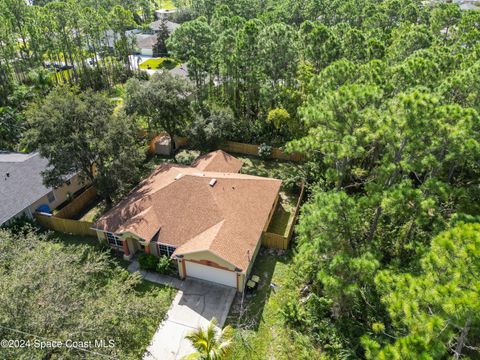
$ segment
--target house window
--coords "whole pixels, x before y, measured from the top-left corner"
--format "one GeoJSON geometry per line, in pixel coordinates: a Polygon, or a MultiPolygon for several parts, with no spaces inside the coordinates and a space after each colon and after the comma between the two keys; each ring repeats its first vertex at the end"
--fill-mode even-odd
{"type": "Polygon", "coordinates": [[[176,248],[171,246],[160,244],[158,244],[158,251],[160,256],[165,256],[170,257],[174,252],[176,248]]]}
{"type": "Polygon", "coordinates": [[[49,203],[51,203],[55,201],[55,196],[53,192],[54,191],[52,191],[48,193],[47,196],[49,203]]]}
{"type": "Polygon", "coordinates": [[[121,247],[123,246],[123,242],[119,237],[112,233],[108,232],[105,233],[109,244],[115,246],[121,247]]]}

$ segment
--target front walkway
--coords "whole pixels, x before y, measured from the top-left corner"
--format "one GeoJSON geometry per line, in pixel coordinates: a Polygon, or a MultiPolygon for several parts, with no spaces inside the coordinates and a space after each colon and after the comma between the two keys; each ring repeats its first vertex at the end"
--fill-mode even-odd
{"type": "Polygon", "coordinates": [[[138,271],[145,280],[163,285],[167,285],[176,289],[180,289],[183,283],[183,281],[177,278],[171,277],[173,276],[163,275],[158,273],[141,270],[140,269],[138,261],[135,259],[133,259],[128,267],[128,271],[132,273],[138,271]]]}
{"type": "Polygon", "coordinates": [[[183,281],[172,277],[139,270],[138,262],[134,260],[127,270],[132,272],[139,271],[143,278],[147,280],[179,289],[166,316],[165,320],[159,325],[144,355],[143,360],[172,360],[179,359],[195,351],[185,336],[189,333],[200,326],[205,327],[214,316],[217,320],[217,327],[222,329],[236,293],[235,288],[225,286],[205,281],[190,278],[183,281]]]}

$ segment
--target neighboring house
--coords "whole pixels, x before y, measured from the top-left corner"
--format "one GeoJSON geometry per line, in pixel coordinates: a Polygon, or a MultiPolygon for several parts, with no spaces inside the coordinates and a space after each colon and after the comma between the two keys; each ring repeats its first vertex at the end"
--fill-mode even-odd
{"type": "Polygon", "coordinates": [[[56,188],[46,187],[43,183],[43,179],[41,173],[48,168],[48,160],[42,157],[37,153],[32,153],[28,154],[24,153],[0,152],[0,225],[8,223],[11,220],[25,216],[31,219],[37,209],[42,206],[42,210],[49,209],[53,210],[68,199],[69,194],[73,194],[83,187],[78,175],[73,175],[67,178],[63,186],[56,188]]]}
{"type": "Polygon", "coordinates": [[[169,73],[174,76],[179,76],[187,80],[189,80],[188,75],[188,67],[187,63],[183,63],[173,69],[169,70],[169,73]]]}
{"type": "Polygon", "coordinates": [[[137,34],[136,37],[136,45],[137,53],[138,53],[145,56],[153,56],[153,49],[157,41],[157,35],[153,34],[137,34]]]}
{"type": "MultiPolygon", "coordinates": [[[[162,25],[162,21],[164,20],[158,20],[149,24],[149,28],[155,33],[158,33],[160,30],[162,25]]],[[[181,25],[167,20],[166,23],[169,33],[171,33],[181,25]]]]}
{"type": "MultiPolygon", "coordinates": [[[[153,56],[153,48],[157,41],[157,34],[160,30],[162,20],[158,20],[149,24],[149,27],[152,33],[140,33],[138,34],[132,33],[136,39],[136,49],[137,53],[146,56],[153,56]]],[[[167,26],[170,34],[181,25],[170,21],[167,21],[167,26]]]]}
{"type": "Polygon", "coordinates": [[[122,201],[98,220],[93,226],[100,240],[106,241],[113,247],[123,252],[126,259],[130,259],[133,254],[142,252],[168,256],[176,260],[180,278],[194,277],[234,287],[239,291],[243,290],[261,244],[262,235],[267,229],[277,205],[281,181],[276,179],[238,174],[243,162],[222,151],[215,151],[199,158],[191,167],[167,163],[161,165],[122,201]]]}

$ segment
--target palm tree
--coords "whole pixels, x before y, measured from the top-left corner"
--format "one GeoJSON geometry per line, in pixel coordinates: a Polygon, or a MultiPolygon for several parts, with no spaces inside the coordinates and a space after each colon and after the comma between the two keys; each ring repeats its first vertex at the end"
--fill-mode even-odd
{"type": "Polygon", "coordinates": [[[186,360],[223,360],[229,355],[232,348],[233,329],[231,326],[227,326],[222,330],[217,330],[216,325],[217,321],[214,317],[208,325],[206,329],[201,328],[201,327],[187,335],[186,337],[197,351],[183,358],[186,360]]]}

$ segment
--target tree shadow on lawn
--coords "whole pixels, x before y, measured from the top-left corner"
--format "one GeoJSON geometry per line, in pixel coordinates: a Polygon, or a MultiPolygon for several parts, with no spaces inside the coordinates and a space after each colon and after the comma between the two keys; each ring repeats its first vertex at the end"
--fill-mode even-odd
{"type": "Polygon", "coordinates": [[[289,263],[291,258],[289,254],[281,250],[262,248],[256,259],[251,274],[260,276],[260,282],[257,288],[252,291],[246,291],[244,295],[237,293],[226,321],[226,325],[230,325],[235,328],[258,331],[260,323],[263,322],[263,314],[265,306],[268,302],[271,294],[274,290],[271,285],[277,263],[289,263]]]}
{"type": "Polygon", "coordinates": [[[49,241],[58,243],[71,248],[78,248],[82,246],[88,246],[93,250],[97,252],[110,252],[114,266],[117,265],[125,269],[127,269],[130,263],[130,262],[123,259],[123,252],[111,248],[107,245],[100,242],[96,237],[73,235],[66,234],[58,232],[47,230],[49,231],[44,231],[47,235],[47,240],[49,241]]]}

